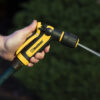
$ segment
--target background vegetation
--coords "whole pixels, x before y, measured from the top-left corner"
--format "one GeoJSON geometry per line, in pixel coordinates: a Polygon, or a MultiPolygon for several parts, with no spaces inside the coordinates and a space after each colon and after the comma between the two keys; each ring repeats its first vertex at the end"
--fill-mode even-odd
{"type": "MultiPolygon", "coordinates": [[[[15,77],[18,78],[25,87],[31,90],[32,94],[33,94],[38,97],[39,100],[70,100],[99,100],[100,98],[99,93],[100,95],[100,60],[99,58],[80,48],[79,47],[75,49],[67,48],[56,42],[51,42],[51,48],[50,53],[46,55],[46,57],[32,68],[23,67],[19,72],[15,74],[15,77]]],[[[21,3],[20,6],[22,9],[18,12],[15,15],[13,19],[14,27],[10,32],[16,30],[14,29],[19,29],[31,23],[33,19],[38,19],[36,20],[41,21],[44,23],[49,24],[59,29],[67,31],[75,34],[79,36],[80,40],[80,42],[91,48],[92,48],[97,51],[100,52],[100,46],[99,48],[100,38],[100,0],[48,0],[30,0],[27,2],[21,3]]]]}

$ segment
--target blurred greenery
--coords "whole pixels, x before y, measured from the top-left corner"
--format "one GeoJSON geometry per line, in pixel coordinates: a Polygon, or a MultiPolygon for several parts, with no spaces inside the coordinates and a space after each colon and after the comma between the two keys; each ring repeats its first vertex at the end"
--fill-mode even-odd
{"type": "MultiPolygon", "coordinates": [[[[19,78],[23,84],[24,85],[32,91],[38,96],[39,96],[40,100],[85,100],[83,99],[90,100],[99,100],[100,98],[99,93],[100,95],[100,65],[99,61],[100,62],[99,58],[80,48],[73,49],[69,48],[67,48],[56,42],[51,42],[51,48],[50,53],[46,55],[45,59],[44,59],[38,63],[32,68],[23,67],[19,72],[15,74],[15,77],[19,78]]],[[[27,25],[32,22],[33,19],[38,19],[36,20],[41,21],[44,23],[49,24],[59,29],[67,31],[75,34],[79,36],[80,40],[81,43],[86,45],[91,48],[100,52],[100,46],[99,48],[100,38],[100,5],[99,0],[29,0],[29,2],[20,4],[20,5],[23,9],[17,13],[16,14],[13,21],[15,25],[15,29],[19,29],[27,25]]]]}

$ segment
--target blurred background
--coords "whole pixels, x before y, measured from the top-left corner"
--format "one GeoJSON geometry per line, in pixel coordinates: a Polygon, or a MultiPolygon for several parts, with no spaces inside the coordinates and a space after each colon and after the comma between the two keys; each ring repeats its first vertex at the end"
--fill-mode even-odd
{"type": "MultiPolygon", "coordinates": [[[[24,66],[23,67],[22,69],[17,72],[9,79],[3,85],[0,89],[0,100],[68,100],[100,100],[100,59],[94,55],[80,48],[73,49],[64,47],[60,44],[55,42],[51,42],[51,49],[49,53],[44,57],[46,58],[42,60],[38,63],[32,68],[28,68],[24,66]]],[[[79,36],[80,40],[81,43],[99,52],[100,52],[100,17],[100,0],[0,0],[0,34],[4,35],[8,35],[12,33],[16,30],[20,29],[31,23],[33,19],[38,19],[36,20],[41,21],[44,23],[49,24],[59,29],[67,31],[75,34],[79,36]]],[[[5,61],[4,59],[0,58],[0,73],[1,73],[10,66],[11,62],[5,61]]]]}

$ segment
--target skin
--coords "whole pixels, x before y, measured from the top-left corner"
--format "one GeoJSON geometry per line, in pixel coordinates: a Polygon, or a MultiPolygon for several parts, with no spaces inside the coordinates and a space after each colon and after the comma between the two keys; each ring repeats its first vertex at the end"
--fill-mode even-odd
{"type": "MultiPolygon", "coordinates": [[[[24,28],[16,31],[10,35],[6,36],[0,36],[0,56],[5,59],[11,61],[16,57],[15,54],[15,53],[20,46],[24,43],[27,38],[28,37],[33,34],[31,33],[34,32],[36,28],[37,24],[37,22],[35,19],[31,24],[24,28]]],[[[48,45],[43,51],[38,53],[33,57],[31,57],[30,62],[28,65],[28,67],[31,67],[40,60],[44,58],[46,52],[47,53],[48,53],[50,48],[50,45],[48,45]]]]}

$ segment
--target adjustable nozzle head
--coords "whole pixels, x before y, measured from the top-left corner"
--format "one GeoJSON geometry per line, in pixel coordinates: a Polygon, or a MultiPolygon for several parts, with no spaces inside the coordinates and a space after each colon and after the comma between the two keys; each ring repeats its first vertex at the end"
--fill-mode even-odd
{"type": "Polygon", "coordinates": [[[62,31],[55,29],[52,31],[52,35],[53,39],[58,41],[64,45],[72,48],[76,48],[79,42],[79,39],[76,35],[62,31]]]}
{"type": "Polygon", "coordinates": [[[52,39],[57,41],[65,45],[66,46],[73,48],[76,48],[79,42],[79,39],[76,35],[62,31],[59,30],[54,28],[55,27],[53,27],[49,25],[42,25],[41,22],[38,22],[37,29],[40,29],[41,32],[47,34],[45,35],[49,35],[53,38],[52,39]]]}
{"type": "Polygon", "coordinates": [[[64,34],[62,38],[61,43],[65,45],[66,46],[73,48],[76,48],[79,42],[79,38],[75,35],[70,33],[65,32],[61,34],[64,34]]]}

